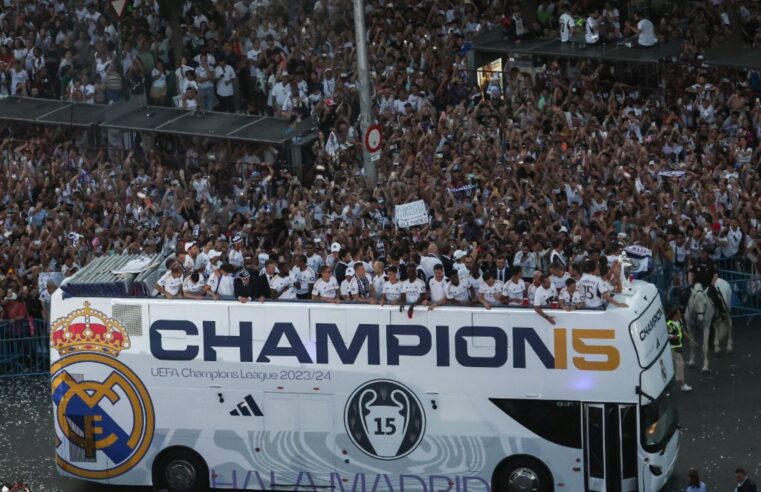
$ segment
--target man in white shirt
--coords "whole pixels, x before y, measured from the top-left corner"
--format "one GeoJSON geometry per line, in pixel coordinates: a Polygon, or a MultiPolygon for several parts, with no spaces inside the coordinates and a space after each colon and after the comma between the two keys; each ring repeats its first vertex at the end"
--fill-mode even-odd
{"type": "Polygon", "coordinates": [[[407,280],[402,282],[402,292],[404,295],[404,303],[411,305],[428,305],[425,282],[416,276],[417,274],[417,266],[413,263],[411,263],[406,265],[407,271],[407,280]]]}
{"type": "Polygon", "coordinates": [[[635,47],[641,47],[646,48],[654,46],[657,42],[654,25],[650,20],[643,17],[642,14],[636,13],[634,17],[637,23],[633,26],[627,22],[625,26],[625,32],[632,34],[630,43],[626,46],[635,47]]]}
{"type": "Polygon", "coordinates": [[[202,274],[197,271],[195,271],[186,277],[182,285],[183,298],[197,299],[198,300],[203,299],[204,293],[205,280],[202,274]]]}
{"type": "Polygon", "coordinates": [[[421,267],[425,273],[426,277],[426,281],[428,281],[433,277],[434,271],[434,267],[437,265],[442,264],[441,260],[438,257],[438,248],[435,243],[431,243],[428,247],[428,255],[421,258],[420,263],[421,267]]]}
{"type": "Polygon", "coordinates": [[[598,308],[602,306],[604,300],[618,307],[629,307],[625,304],[615,300],[612,296],[610,290],[610,286],[601,278],[597,275],[598,269],[597,263],[593,260],[586,260],[583,267],[584,272],[578,283],[579,289],[586,308],[598,308]]]}
{"type": "Polygon", "coordinates": [[[433,309],[434,307],[446,304],[447,300],[447,287],[448,283],[445,277],[443,264],[439,263],[434,266],[433,277],[428,282],[428,288],[430,299],[429,309],[433,309]]]}
{"type": "Polygon", "coordinates": [[[385,265],[382,261],[377,261],[373,263],[373,270],[370,282],[372,290],[372,297],[376,302],[380,301],[382,294],[383,285],[388,279],[385,273],[385,265]]]}
{"type": "Polygon", "coordinates": [[[502,291],[502,301],[506,304],[513,306],[519,306],[523,304],[524,297],[526,290],[525,282],[524,282],[521,277],[522,268],[513,266],[511,269],[511,278],[504,285],[502,291]]]}
{"type": "Polygon", "coordinates": [[[568,311],[585,307],[581,294],[577,289],[575,279],[569,278],[566,282],[566,287],[562,289],[559,295],[560,307],[568,311]]]}
{"type": "Polygon", "coordinates": [[[453,258],[454,262],[453,267],[454,271],[458,273],[461,282],[465,283],[469,275],[468,269],[465,263],[465,259],[467,256],[467,252],[463,250],[456,250],[453,254],[453,258]]]}
{"type": "Polygon", "coordinates": [[[244,259],[242,251],[243,247],[243,237],[237,234],[232,238],[232,244],[229,250],[228,255],[228,260],[231,265],[236,269],[242,267],[244,262],[244,259]]]}
{"type": "Polygon", "coordinates": [[[350,301],[355,299],[358,294],[358,290],[357,285],[355,281],[355,271],[353,267],[348,267],[345,272],[345,277],[340,286],[340,291],[341,299],[350,301]]]}
{"type": "Polygon", "coordinates": [[[278,270],[270,281],[271,290],[274,291],[275,295],[278,299],[296,299],[296,293],[294,287],[294,282],[287,269],[286,265],[283,263],[279,265],[278,270]]]}
{"type": "Polygon", "coordinates": [[[482,276],[481,283],[479,287],[478,301],[487,309],[491,309],[492,306],[501,305],[501,295],[503,287],[503,283],[496,280],[490,272],[486,271],[482,276]]]}
{"type": "Polygon", "coordinates": [[[204,288],[204,292],[209,294],[214,300],[217,300],[224,295],[225,297],[234,295],[234,279],[233,274],[235,270],[233,266],[228,263],[224,263],[219,269],[215,270],[213,274],[209,278],[207,283],[204,288]]]}
{"type": "Polygon", "coordinates": [[[314,243],[310,242],[305,245],[305,253],[307,266],[314,272],[318,272],[324,264],[324,259],[320,255],[315,252],[315,247],[314,243]]]}
{"type": "Polygon", "coordinates": [[[573,17],[570,13],[569,9],[565,7],[562,14],[559,19],[559,26],[560,38],[561,42],[565,43],[571,41],[574,33],[575,23],[573,17]]]}
{"type": "Polygon", "coordinates": [[[236,77],[234,69],[228,65],[224,57],[221,57],[218,65],[214,70],[214,76],[217,83],[217,88],[218,110],[226,112],[235,112],[234,91],[235,91],[234,82],[236,77]]]}
{"type": "Polygon", "coordinates": [[[532,281],[527,285],[527,292],[526,299],[533,299],[537,288],[541,285],[542,272],[538,270],[533,273],[532,277],[532,281]]]}
{"type": "Polygon", "coordinates": [[[446,288],[446,298],[448,302],[465,306],[470,304],[469,289],[467,284],[460,282],[460,278],[457,272],[453,272],[449,279],[449,282],[446,288]]]}
{"type": "Polygon", "coordinates": [[[527,242],[525,242],[521,245],[521,249],[514,257],[513,265],[522,268],[522,278],[526,281],[532,279],[533,274],[537,267],[536,260],[536,255],[531,251],[527,242]]]}
{"type": "Polygon", "coordinates": [[[386,275],[388,276],[388,280],[383,284],[380,305],[382,306],[387,303],[394,305],[401,304],[404,302],[402,288],[402,284],[399,280],[397,267],[391,266],[386,269],[386,275]]]}
{"type": "Polygon", "coordinates": [[[182,267],[176,259],[170,258],[167,262],[167,272],[158,280],[156,288],[166,299],[171,299],[182,296],[182,290],[183,278],[182,267]]]}
{"type": "Polygon", "coordinates": [[[315,283],[312,290],[312,299],[317,300],[334,303],[339,303],[340,299],[339,295],[340,287],[336,279],[332,275],[330,267],[324,265],[320,270],[320,277],[315,283]]]}
{"type": "Polygon", "coordinates": [[[550,279],[553,285],[557,291],[562,290],[566,285],[566,281],[570,278],[570,274],[559,264],[555,263],[550,265],[550,279]]]}
{"type": "Polygon", "coordinates": [[[593,44],[597,43],[600,39],[599,28],[600,23],[599,16],[599,10],[594,9],[590,15],[586,20],[585,27],[585,40],[587,44],[593,44]]]}
{"type": "Polygon", "coordinates": [[[314,271],[307,266],[307,259],[305,255],[298,255],[295,259],[295,266],[291,271],[291,275],[297,299],[309,299],[312,288],[316,280],[316,275],[314,271]]]}
{"type": "Polygon", "coordinates": [[[557,291],[550,281],[548,276],[542,275],[541,284],[536,290],[533,301],[534,311],[553,325],[555,324],[555,319],[551,316],[550,316],[543,312],[542,306],[549,306],[557,296],[557,291]]]}

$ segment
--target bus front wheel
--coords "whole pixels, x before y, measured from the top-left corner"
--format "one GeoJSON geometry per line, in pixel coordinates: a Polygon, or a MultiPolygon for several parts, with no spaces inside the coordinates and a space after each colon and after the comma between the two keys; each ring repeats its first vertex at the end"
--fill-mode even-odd
{"type": "Polygon", "coordinates": [[[163,451],[154,462],[153,471],[153,478],[154,490],[172,492],[203,492],[209,489],[207,466],[202,458],[193,450],[186,448],[173,448],[163,451]]]}
{"type": "Polygon", "coordinates": [[[540,461],[530,457],[516,457],[507,460],[500,464],[495,472],[494,481],[494,488],[495,492],[553,492],[554,488],[552,478],[550,473],[544,464],[540,461]]]}

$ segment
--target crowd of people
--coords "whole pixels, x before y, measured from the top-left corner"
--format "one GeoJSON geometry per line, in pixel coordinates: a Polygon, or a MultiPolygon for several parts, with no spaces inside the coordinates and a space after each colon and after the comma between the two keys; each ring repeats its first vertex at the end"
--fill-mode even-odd
{"type": "MultiPolygon", "coordinates": [[[[6,7],[0,15],[0,50],[12,68],[2,74],[9,94],[35,93],[35,80],[48,77],[49,86],[67,88],[54,94],[107,102],[141,90],[156,103],[197,98],[197,105],[316,121],[315,162],[301,179],[285,167],[278,149],[208,139],[156,138],[148,135],[93,141],[92,132],[14,124],[3,127],[0,145],[5,172],[0,178],[0,285],[5,317],[41,316],[57,282],[46,272],[70,276],[95,256],[122,252],[175,254],[181,274],[161,287],[163,295],[211,296],[237,289],[250,299],[284,294],[328,299],[363,297],[377,302],[436,305],[442,298],[429,283],[437,275],[425,258],[438,257],[452,297],[446,302],[534,304],[528,289],[550,282],[567,307],[581,305],[574,293],[582,290],[584,274],[607,280],[592,303],[618,287],[614,260],[626,246],[640,248],[654,272],[668,283],[687,281],[685,273],[705,249],[726,268],[756,272],[761,231],[757,173],[761,162],[761,78],[757,71],[703,66],[697,54],[716,39],[716,26],[703,33],[706,21],[728,9],[730,21],[749,29],[759,10],[751,3],[711,2],[691,13],[653,18],[658,37],[666,30],[701,39],[682,64],[669,65],[651,85],[637,68],[582,60],[543,60],[533,74],[508,65],[504,71],[476,74],[464,62],[474,36],[487,29],[509,26],[516,2],[366,2],[374,116],[385,134],[377,185],[369,184],[362,171],[351,3],[338,1],[292,2],[239,1],[186,2],[181,12],[184,56],[175,61],[169,27],[156,2],[131,2],[127,20],[114,24],[100,2],[28,2],[24,9],[6,7]],[[429,223],[403,229],[395,226],[395,205],[424,199],[430,218],[429,223]],[[275,270],[280,283],[266,292],[256,273],[275,270]],[[505,290],[513,277],[525,283],[522,294],[505,290]],[[521,270],[497,276],[498,265],[521,270]],[[299,272],[305,256],[308,275],[299,272]],[[578,288],[560,280],[575,278],[578,288]]],[[[540,2],[536,20],[548,36],[557,36],[562,13],[587,14],[578,3],[540,2]]],[[[619,12],[619,27],[625,32],[625,12],[619,12]]]]}

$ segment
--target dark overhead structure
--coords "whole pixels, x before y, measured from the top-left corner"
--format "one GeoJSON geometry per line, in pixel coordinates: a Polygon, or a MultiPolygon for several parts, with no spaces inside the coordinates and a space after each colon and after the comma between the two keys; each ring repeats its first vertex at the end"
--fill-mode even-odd
{"type": "Polygon", "coordinates": [[[171,134],[205,138],[219,138],[246,141],[254,143],[283,144],[310,131],[312,127],[312,120],[306,120],[295,124],[284,119],[228,113],[193,111],[166,107],[142,106],[105,121],[100,127],[107,129],[114,129],[171,134]]]}
{"type": "Polygon", "coordinates": [[[495,28],[476,37],[473,42],[477,66],[490,59],[500,56],[528,55],[533,56],[563,58],[580,58],[601,61],[633,63],[658,63],[663,60],[667,60],[679,55],[681,41],[675,41],[649,48],[628,48],[622,45],[610,44],[598,44],[586,46],[573,45],[569,43],[563,43],[558,39],[532,39],[516,43],[503,40],[501,28],[495,28]]]}
{"type": "Polygon", "coordinates": [[[757,70],[761,70],[761,49],[745,47],[736,42],[730,42],[706,49],[703,62],[709,65],[724,66],[735,68],[743,68],[757,70]]]}
{"type": "Polygon", "coordinates": [[[81,127],[95,127],[105,120],[109,106],[44,99],[30,98],[9,97],[0,100],[0,119],[32,123],[81,127]]]}
{"type": "MultiPolygon", "coordinates": [[[[656,64],[670,61],[679,55],[682,41],[676,40],[649,48],[627,48],[626,46],[613,44],[581,46],[563,43],[558,39],[531,39],[516,43],[504,40],[502,28],[497,27],[477,36],[473,41],[472,60],[475,68],[499,57],[523,55],[560,58],[576,58],[625,63],[645,63],[656,64]]],[[[761,51],[743,46],[738,41],[729,41],[706,50],[703,62],[710,65],[761,70],[761,51]]]]}
{"type": "Polygon", "coordinates": [[[314,122],[308,120],[294,123],[278,118],[215,112],[206,112],[154,106],[134,106],[127,102],[109,105],[100,105],[34,98],[8,97],[0,100],[0,120],[78,127],[92,127],[195,137],[229,139],[255,143],[284,145],[297,137],[303,137],[311,131],[314,122]]]}
{"type": "Polygon", "coordinates": [[[114,130],[185,136],[192,138],[214,138],[281,147],[284,152],[287,165],[300,175],[309,168],[315,158],[310,147],[317,136],[312,119],[296,122],[278,118],[216,112],[207,112],[155,106],[141,106],[134,100],[108,105],[100,105],[34,98],[8,97],[0,100],[0,121],[13,121],[26,123],[85,128],[97,131],[114,130]]]}

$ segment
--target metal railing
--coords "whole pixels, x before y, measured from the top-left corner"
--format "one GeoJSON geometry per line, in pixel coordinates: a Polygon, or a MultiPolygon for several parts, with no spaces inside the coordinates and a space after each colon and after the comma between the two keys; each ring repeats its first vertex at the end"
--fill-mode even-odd
{"type": "Polygon", "coordinates": [[[5,377],[24,375],[36,375],[49,373],[50,340],[49,335],[49,323],[44,320],[28,318],[20,320],[0,320],[0,378],[5,377]]]}

